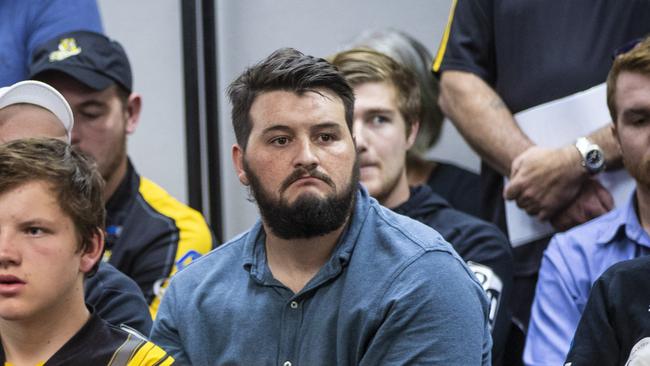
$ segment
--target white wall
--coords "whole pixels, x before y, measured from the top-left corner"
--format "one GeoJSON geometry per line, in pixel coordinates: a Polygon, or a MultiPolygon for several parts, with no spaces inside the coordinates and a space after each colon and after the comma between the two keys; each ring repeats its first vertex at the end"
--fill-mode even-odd
{"type": "Polygon", "coordinates": [[[183,202],[187,202],[187,185],[184,113],[184,98],[180,1],[174,0],[98,0],[105,31],[109,37],[118,41],[124,46],[131,63],[134,81],[134,91],[143,94],[143,108],[139,126],[134,134],[128,140],[129,154],[139,172],[163,187],[171,194],[183,202]]]}
{"type": "MultiPolygon", "coordinates": [[[[403,30],[417,38],[434,52],[442,36],[449,12],[450,0],[417,0],[405,1],[383,0],[301,0],[217,0],[219,89],[223,92],[231,81],[247,67],[262,59],[278,48],[288,46],[296,48],[307,54],[324,57],[333,53],[365,29],[391,27],[403,30]]],[[[221,147],[223,172],[221,182],[223,191],[224,213],[224,236],[226,240],[249,227],[258,215],[256,207],[245,200],[247,193],[236,178],[231,159],[231,147],[234,141],[230,117],[230,107],[225,97],[220,100],[221,147]]],[[[478,160],[459,137],[450,124],[444,128],[440,147],[432,152],[431,156],[458,162],[474,170],[478,170],[478,160]]]]}

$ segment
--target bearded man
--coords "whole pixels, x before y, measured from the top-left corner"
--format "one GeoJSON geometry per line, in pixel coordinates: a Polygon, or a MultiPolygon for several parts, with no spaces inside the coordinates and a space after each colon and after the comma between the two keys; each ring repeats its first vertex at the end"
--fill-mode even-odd
{"type": "Polygon", "coordinates": [[[232,118],[237,142],[231,151],[240,182],[249,188],[260,209],[261,219],[248,231],[191,264],[174,277],[163,300],[151,337],[180,362],[198,365],[359,365],[408,364],[489,365],[491,342],[486,298],[480,285],[455,251],[435,230],[380,206],[358,182],[359,168],[352,131],[354,93],[343,77],[329,62],[309,56],[292,49],[281,49],[247,70],[231,84],[232,118]]]}

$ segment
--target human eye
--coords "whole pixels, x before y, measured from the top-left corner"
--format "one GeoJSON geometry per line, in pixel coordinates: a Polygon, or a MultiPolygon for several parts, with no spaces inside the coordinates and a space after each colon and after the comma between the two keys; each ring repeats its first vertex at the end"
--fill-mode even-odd
{"type": "Polygon", "coordinates": [[[78,110],[78,119],[83,120],[90,121],[98,119],[105,114],[106,108],[98,104],[93,103],[83,107],[78,110]]]}
{"type": "Polygon", "coordinates": [[[649,119],[644,116],[641,116],[634,118],[631,120],[631,124],[635,126],[641,126],[647,123],[648,120],[649,119]]]}
{"type": "Polygon", "coordinates": [[[24,230],[25,234],[29,236],[35,237],[39,237],[42,236],[48,232],[45,228],[37,226],[26,226],[24,230]]]}
{"type": "Polygon", "coordinates": [[[623,119],[624,123],[630,126],[635,127],[642,127],[650,122],[650,111],[645,110],[632,111],[624,114],[623,119]]]}
{"type": "Polygon", "coordinates": [[[320,133],[317,138],[318,140],[319,141],[323,143],[333,142],[333,141],[337,140],[337,136],[335,134],[329,133],[320,133]]]}
{"type": "Polygon", "coordinates": [[[371,124],[375,125],[379,125],[383,124],[388,123],[391,121],[390,118],[384,115],[373,115],[370,120],[371,124]]]}
{"type": "Polygon", "coordinates": [[[290,141],[290,139],[286,136],[280,136],[270,139],[270,144],[277,146],[286,146],[290,141]]]}
{"type": "Polygon", "coordinates": [[[98,118],[102,115],[98,113],[84,112],[82,112],[81,114],[83,118],[89,120],[93,120],[98,118]]]}

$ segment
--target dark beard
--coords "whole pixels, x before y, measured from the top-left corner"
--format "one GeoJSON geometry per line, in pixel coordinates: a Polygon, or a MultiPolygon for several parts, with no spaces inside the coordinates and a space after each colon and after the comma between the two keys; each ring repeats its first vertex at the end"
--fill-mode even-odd
{"type": "MultiPolygon", "coordinates": [[[[358,158],[355,162],[349,183],[340,193],[336,192],[322,199],[309,194],[301,194],[292,205],[283,200],[276,200],[262,187],[258,178],[249,168],[245,160],[243,166],[250,183],[250,190],[259,207],[260,213],[265,223],[276,236],[286,240],[321,236],[340,228],[345,222],[351,211],[358,184],[359,176],[358,158]]],[[[300,168],[293,172],[282,185],[283,190],[299,177],[303,176],[306,172],[324,181],[335,189],[334,183],[326,176],[321,173],[300,168]]]]}

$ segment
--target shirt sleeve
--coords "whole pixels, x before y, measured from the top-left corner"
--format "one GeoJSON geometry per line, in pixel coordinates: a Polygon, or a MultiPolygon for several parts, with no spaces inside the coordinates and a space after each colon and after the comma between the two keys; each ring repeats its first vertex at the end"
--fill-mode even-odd
{"type": "MultiPolygon", "coordinates": [[[[150,335],[151,341],[164,350],[173,357],[177,364],[186,365],[191,364],[187,354],[185,352],[180,336],[175,316],[177,310],[177,301],[173,282],[168,289],[164,298],[161,304],[150,335]]],[[[191,309],[179,309],[185,311],[191,309]]]]}
{"type": "Polygon", "coordinates": [[[81,30],[86,30],[100,33],[104,32],[96,0],[53,0],[49,1],[43,1],[31,2],[39,6],[32,6],[30,17],[31,30],[27,36],[27,47],[28,57],[30,57],[34,49],[44,42],[58,35],[72,31],[81,30]]]}
{"type": "Polygon", "coordinates": [[[433,65],[433,71],[437,74],[447,70],[453,70],[471,72],[485,80],[488,84],[493,85],[495,78],[495,69],[493,17],[493,0],[453,0],[447,25],[433,65]]]}
{"type": "Polygon", "coordinates": [[[144,334],[149,334],[152,326],[152,320],[148,310],[148,306],[139,288],[135,282],[109,264],[101,262],[98,271],[93,277],[86,279],[85,284],[86,302],[93,306],[98,315],[108,322],[116,326],[124,324],[129,326],[144,334]]]}
{"type": "Polygon", "coordinates": [[[581,312],[577,302],[579,292],[571,273],[581,269],[576,268],[576,264],[567,263],[570,258],[562,252],[561,247],[569,247],[569,243],[556,235],[551,241],[543,257],[533,303],[524,353],[524,364],[529,365],[561,365],[565,358],[572,338],[580,318],[581,312]]]}
{"type": "Polygon", "coordinates": [[[487,322],[487,301],[480,287],[466,267],[456,258],[445,252],[428,252],[402,270],[389,287],[378,308],[377,318],[383,319],[359,363],[360,366],[379,365],[484,365],[490,364],[491,339],[487,322]]]}
{"type": "Polygon", "coordinates": [[[606,276],[601,276],[595,283],[592,289],[586,306],[574,337],[566,362],[571,362],[571,366],[590,365],[613,365],[618,364],[618,357],[620,353],[620,348],[614,327],[610,319],[610,312],[608,288],[606,276]]]}

